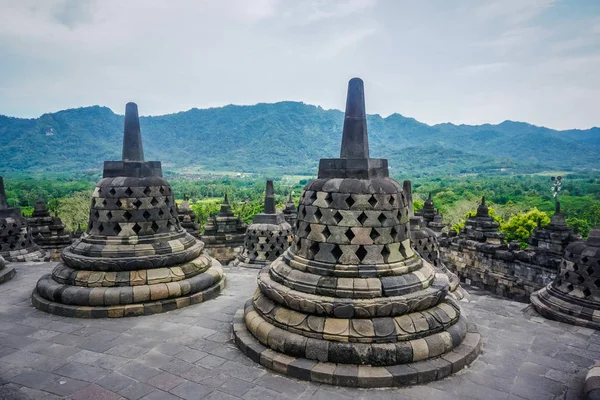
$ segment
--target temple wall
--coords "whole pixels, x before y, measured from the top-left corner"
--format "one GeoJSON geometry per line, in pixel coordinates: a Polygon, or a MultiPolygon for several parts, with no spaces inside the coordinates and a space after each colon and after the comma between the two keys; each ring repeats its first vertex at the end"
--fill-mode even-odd
{"type": "Polygon", "coordinates": [[[523,251],[512,248],[507,245],[496,246],[472,241],[441,239],[440,244],[440,253],[442,260],[450,270],[457,274],[462,282],[487,290],[500,296],[524,302],[529,302],[529,297],[534,291],[538,290],[553,281],[558,271],[559,260],[529,251],[523,251]]]}

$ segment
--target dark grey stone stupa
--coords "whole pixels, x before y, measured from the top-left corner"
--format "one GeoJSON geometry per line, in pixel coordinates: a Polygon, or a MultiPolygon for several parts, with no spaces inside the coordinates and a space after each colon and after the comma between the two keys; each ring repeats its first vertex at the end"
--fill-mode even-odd
{"type": "Polygon", "coordinates": [[[87,318],[121,317],[160,313],[202,302],[218,295],[225,283],[222,269],[219,263],[204,253],[204,244],[185,231],[180,224],[171,187],[163,177],[160,161],[144,161],[137,105],[129,102],[126,107],[122,161],[105,161],[103,176],[93,192],[88,227],[82,237],[62,252],[62,260],[50,274],[41,277],[32,295],[32,303],[38,309],[63,316],[87,318]]]}
{"type": "Polygon", "coordinates": [[[256,215],[253,220],[253,223],[247,227],[244,242],[244,248],[241,254],[233,261],[232,265],[242,267],[259,269],[263,267],[276,259],[288,249],[292,240],[293,234],[291,225],[285,221],[283,214],[276,211],[273,184],[273,180],[267,180],[264,208],[264,212],[256,215]]]}
{"type": "Polygon", "coordinates": [[[284,209],[283,212],[284,217],[286,221],[287,222],[293,227],[294,227],[297,221],[297,208],[292,198],[292,193],[290,192],[284,209]]]}
{"type": "Polygon", "coordinates": [[[493,244],[500,244],[504,242],[505,235],[499,231],[499,225],[489,214],[489,210],[485,201],[485,197],[482,197],[482,201],[477,210],[476,215],[468,218],[463,229],[460,234],[462,236],[469,240],[473,240],[479,242],[493,244]]]}
{"type": "Polygon", "coordinates": [[[449,280],[449,290],[456,300],[462,300],[468,293],[461,287],[459,277],[447,268],[440,257],[439,245],[436,232],[427,227],[423,216],[419,215],[415,215],[412,194],[412,186],[409,180],[403,181],[403,190],[407,199],[409,210],[410,220],[411,242],[414,248],[421,257],[432,265],[437,271],[446,275],[449,280]]]}
{"type": "Polygon", "coordinates": [[[575,325],[584,326],[595,329],[600,329],[600,229],[594,229],[589,234],[587,241],[579,241],[569,244],[565,250],[559,274],[552,283],[531,295],[531,302],[534,308],[542,315],[547,318],[575,325]]]}
{"type": "Polygon", "coordinates": [[[9,262],[41,261],[47,257],[46,253],[42,250],[34,243],[29,225],[18,208],[8,207],[7,198],[5,192],[3,178],[0,176],[0,256],[9,262]]]}
{"type": "Polygon", "coordinates": [[[196,215],[191,208],[189,203],[189,199],[186,195],[181,203],[177,208],[178,212],[178,216],[181,226],[189,233],[196,238],[200,238],[200,225],[196,221],[196,215]]]}
{"type": "Polygon", "coordinates": [[[215,217],[208,220],[204,228],[202,239],[206,246],[206,251],[213,257],[222,263],[227,264],[232,261],[243,251],[246,227],[240,218],[235,216],[229,203],[227,194],[226,194],[219,212],[215,217]]]}
{"type": "Polygon", "coordinates": [[[58,259],[60,251],[71,244],[73,240],[72,236],[66,229],[59,216],[51,216],[44,201],[40,199],[35,205],[32,217],[28,219],[34,241],[37,245],[51,254],[52,258],[58,259]]]}
{"type": "Polygon", "coordinates": [[[458,371],[475,359],[480,350],[481,341],[474,325],[468,324],[457,302],[448,295],[449,279],[412,250],[408,199],[399,183],[389,178],[387,160],[369,158],[363,82],[355,77],[349,83],[340,159],[321,159],[317,178],[306,185],[298,208],[298,222],[293,246],[258,274],[258,291],[234,317],[234,337],[239,348],[253,360],[280,373],[307,380],[335,385],[369,387],[402,386],[439,379],[458,371]]]}

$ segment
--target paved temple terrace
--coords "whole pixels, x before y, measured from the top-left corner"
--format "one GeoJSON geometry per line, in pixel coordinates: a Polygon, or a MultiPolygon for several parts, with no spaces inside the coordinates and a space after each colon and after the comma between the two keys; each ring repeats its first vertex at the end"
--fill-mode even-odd
{"type": "Polygon", "coordinates": [[[18,272],[12,280],[0,286],[0,399],[50,399],[67,398],[93,400],[128,399],[328,399],[575,399],[579,398],[587,370],[600,355],[600,333],[593,330],[546,320],[528,311],[525,304],[499,298],[469,287],[470,302],[462,302],[465,313],[479,327],[484,343],[483,352],[470,367],[448,378],[421,386],[393,389],[351,389],[311,383],[292,379],[270,372],[244,356],[232,342],[231,323],[234,314],[252,294],[256,286],[256,270],[225,268],[227,279],[226,289],[215,300],[162,314],[118,319],[73,319],[51,315],[37,310],[30,305],[31,291],[41,275],[51,271],[55,263],[12,263],[18,272]]]}

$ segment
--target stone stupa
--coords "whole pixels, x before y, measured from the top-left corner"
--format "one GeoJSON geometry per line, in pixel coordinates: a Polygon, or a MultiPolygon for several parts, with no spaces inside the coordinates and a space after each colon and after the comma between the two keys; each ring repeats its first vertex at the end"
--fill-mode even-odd
{"type": "Polygon", "coordinates": [[[184,195],[184,199],[181,203],[177,208],[178,213],[178,217],[181,225],[186,231],[196,238],[200,238],[200,225],[196,221],[196,215],[190,206],[189,201],[189,197],[186,195],[184,195]]]}
{"type": "Polygon", "coordinates": [[[547,318],[575,325],[584,326],[595,329],[600,329],[600,229],[596,228],[590,232],[587,240],[574,242],[567,246],[561,264],[559,273],[551,284],[532,294],[530,299],[533,306],[540,314],[547,318]]]}
{"type": "Polygon", "coordinates": [[[12,279],[14,276],[16,272],[14,268],[15,267],[12,267],[6,266],[6,262],[2,256],[0,256],[0,284],[12,279]]]}
{"type": "Polygon", "coordinates": [[[292,192],[290,192],[285,207],[283,211],[284,219],[293,227],[294,227],[297,221],[297,209],[294,202],[292,198],[292,192]]]}
{"type": "Polygon", "coordinates": [[[283,214],[276,212],[273,184],[273,180],[267,180],[263,213],[256,214],[252,224],[247,227],[244,240],[244,247],[242,253],[233,261],[232,265],[242,267],[260,269],[276,259],[288,249],[292,240],[293,232],[291,225],[285,221],[283,214]]]}
{"type": "Polygon", "coordinates": [[[66,229],[59,216],[51,216],[44,201],[41,199],[35,204],[32,216],[28,220],[31,230],[34,242],[41,248],[50,253],[51,257],[58,259],[60,251],[71,244],[73,240],[72,236],[66,229]]]}
{"type": "Polygon", "coordinates": [[[219,213],[213,218],[210,218],[204,228],[204,232],[201,238],[205,244],[207,253],[222,263],[227,264],[235,259],[243,250],[246,227],[240,218],[235,216],[228,201],[228,195],[225,194],[224,202],[221,205],[219,213]]]}
{"type": "Polygon", "coordinates": [[[481,341],[474,325],[468,324],[458,304],[448,295],[449,279],[414,252],[411,245],[407,197],[399,183],[389,177],[387,160],[369,158],[363,82],[355,77],[349,83],[340,159],[321,159],[317,179],[306,184],[298,209],[298,223],[293,246],[258,274],[258,290],[234,318],[234,337],[239,348],[253,360],[277,372],[301,379],[336,385],[367,387],[401,386],[440,379],[461,369],[475,359],[480,350],[481,341]]]}
{"type": "Polygon", "coordinates": [[[2,257],[8,262],[18,262],[41,261],[45,259],[48,255],[34,243],[28,222],[23,217],[19,209],[14,207],[9,207],[5,192],[3,178],[0,176],[0,257],[2,257]]]}
{"type": "MultiPolygon", "coordinates": [[[[415,215],[412,193],[412,186],[409,180],[403,181],[403,191],[406,196],[409,210],[410,219],[411,241],[413,247],[421,257],[432,265],[437,271],[446,275],[449,280],[449,289],[451,294],[458,300],[462,299],[468,294],[461,286],[459,277],[448,269],[442,261],[440,255],[437,233],[427,226],[422,215],[415,215]]],[[[432,199],[430,194],[429,199],[432,199]]]]}
{"type": "Polygon", "coordinates": [[[482,197],[481,203],[478,207],[476,215],[468,218],[463,229],[460,234],[462,236],[469,240],[473,240],[479,242],[491,244],[503,244],[505,235],[499,231],[499,223],[495,221],[489,214],[489,210],[485,201],[485,197],[482,197]]]}
{"type": "Polygon", "coordinates": [[[62,260],[51,273],[40,278],[32,295],[32,305],[43,311],[68,317],[95,318],[135,316],[165,312],[205,301],[218,295],[225,283],[222,268],[218,262],[205,254],[203,244],[184,230],[180,224],[171,187],[163,177],[160,161],[145,161],[144,157],[137,106],[134,102],[126,105],[122,161],[105,161],[103,175],[92,195],[91,207],[87,231],[61,254],[62,260]]]}

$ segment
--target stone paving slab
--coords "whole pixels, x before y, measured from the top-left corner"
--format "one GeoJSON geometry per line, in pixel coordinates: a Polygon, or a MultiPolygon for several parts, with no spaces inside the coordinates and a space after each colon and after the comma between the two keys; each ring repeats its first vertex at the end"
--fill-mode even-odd
{"type": "Polygon", "coordinates": [[[47,314],[32,307],[30,301],[31,292],[39,277],[50,272],[56,263],[12,263],[18,272],[13,279],[0,286],[0,399],[167,399],[327,399],[396,399],[418,400],[423,399],[581,399],[586,374],[600,356],[600,332],[544,319],[533,312],[524,304],[497,297],[473,288],[467,288],[471,294],[470,301],[461,304],[470,321],[477,324],[483,343],[482,353],[469,367],[445,379],[427,384],[395,389],[352,389],[297,380],[276,374],[255,363],[239,351],[233,342],[231,324],[235,313],[254,292],[256,285],[256,270],[226,267],[227,286],[219,297],[204,303],[162,314],[130,318],[94,320],[68,318],[47,314]]]}

